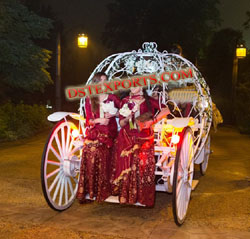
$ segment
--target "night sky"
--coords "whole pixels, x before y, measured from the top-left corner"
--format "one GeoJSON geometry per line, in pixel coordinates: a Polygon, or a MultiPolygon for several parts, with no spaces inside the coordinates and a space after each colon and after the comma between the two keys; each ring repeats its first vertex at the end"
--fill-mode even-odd
{"type": "MultiPolygon", "coordinates": [[[[108,16],[108,12],[105,6],[108,3],[113,1],[111,0],[50,0],[42,0],[43,2],[48,4],[52,6],[53,10],[58,16],[59,18],[63,20],[67,28],[72,28],[75,26],[79,25],[79,23],[84,25],[87,33],[94,38],[101,44],[100,37],[101,33],[103,29],[108,16]]],[[[246,11],[250,9],[250,0],[220,0],[221,3],[219,7],[221,13],[222,21],[221,28],[230,27],[236,29],[243,30],[242,25],[246,18],[246,11]]],[[[244,32],[244,38],[247,44],[247,47],[250,48],[250,30],[244,32]]]]}
{"type": "MultiPolygon", "coordinates": [[[[245,20],[246,22],[246,10],[250,11],[250,0],[220,0],[221,2],[220,8],[221,16],[223,21],[220,28],[231,27],[235,29],[243,30],[242,25],[245,20]]],[[[247,31],[243,31],[244,35],[244,39],[249,50],[250,46],[250,29],[247,31]]]]}

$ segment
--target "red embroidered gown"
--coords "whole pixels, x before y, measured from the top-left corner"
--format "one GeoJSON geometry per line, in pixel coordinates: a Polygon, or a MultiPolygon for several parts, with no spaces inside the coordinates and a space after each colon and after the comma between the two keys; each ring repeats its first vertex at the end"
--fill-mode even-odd
{"type": "MultiPolygon", "coordinates": [[[[155,170],[154,147],[154,137],[152,128],[144,129],[140,132],[136,129],[130,129],[129,123],[121,128],[114,147],[115,151],[113,162],[115,166],[112,172],[112,179],[113,184],[112,189],[112,194],[119,194],[119,200],[121,204],[134,204],[137,202],[147,206],[153,206],[155,197],[155,170]]],[[[160,109],[158,101],[150,97],[149,96],[153,115],[160,109]]],[[[146,101],[145,101],[140,104],[140,116],[144,113],[148,112],[148,107],[146,101]]],[[[127,97],[121,101],[121,108],[126,103],[133,101],[133,98],[127,97]]],[[[124,117],[120,115],[120,120],[124,119],[124,117]]]]}
{"type": "MultiPolygon", "coordinates": [[[[86,125],[90,127],[87,129],[86,136],[84,143],[80,172],[80,175],[78,188],[77,197],[80,201],[84,201],[86,194],[90,194],[89,195],[92,200],[95,197],[97,201],[102,201],[106,199],[110,194],[110,185],[109,180],[111,149],[114,140],[117,135],[117,125],[115,117],[110,118],[108,125],[95,124],[95,126],[89,126],[89,120],[94,119],[100,118],[100,110],[99,108],[95,114],[91,110],[91,106],[90,101],[87,97],[85,104],[86,120],[86,125]]],[[[107,103],[113,100],[115,107],[119,109],[120,101],[118,97],[114,95],[108,95],[108,97],[103,103],[107,103]]]]}

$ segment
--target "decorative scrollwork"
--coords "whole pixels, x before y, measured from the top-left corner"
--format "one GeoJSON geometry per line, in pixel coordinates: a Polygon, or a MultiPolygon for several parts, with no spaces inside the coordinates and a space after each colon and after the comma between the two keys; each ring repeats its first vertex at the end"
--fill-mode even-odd
{"type": "MultiPolygon", "coordinates": [[[[198,135],[203,134],[207,135],[211,126],[212,116],[212,102],[209,88],[204,79],[199,71],[191,62],[177,54],[168,53],[167,51],[159,52],[157,49],[157,44],[154,42],[144,42],[142,48],[137,51],[133,50],[134,51],[115,54],[108,57],[101,62],[92,73],[88,79],[87,84],[91,84],[91,80],[96,72],[105,72],[108,76],[109,80],[115,79],[129,78],[140,75],[153,74],[159,75],[163,72],[170,71],[179,71],[191,67],[193,70],[193,76],[189,78],[181,79],[177,81],[170,81],[161,85],[162,92],[155,91],[156,85],[149,85],[148,83],[147,90],[150,96],[153,92],[160,95],[159,99],[161,99],[164,104],[168,101],[169,91],[179,88],[183,88],[185,89],[191,86],[197,93],[197,100],[193,102],[193,107],[197,113],[196,117],[205,119],[203,128],[198,135]]],[[[83,115],[84,99],[81,99],[80,113],[83,115]]],[[[202,137],[202,143],[196,143],[201,149],[207,137],[202,137]]]]}

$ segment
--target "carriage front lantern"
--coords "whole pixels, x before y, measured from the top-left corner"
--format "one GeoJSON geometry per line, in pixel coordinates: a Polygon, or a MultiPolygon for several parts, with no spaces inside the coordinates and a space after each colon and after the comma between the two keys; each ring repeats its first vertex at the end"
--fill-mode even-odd
{"type": "Polygon", "coordinates": [[[177,133],[176,135],[172,135],[171,143],[172,142],[174,144],[178,144],[180,139],[180,137],[177,133]]]}
{"type": "Polygon", "coordinates": [[[88,44],[88,37],[84,34],[79,34],[78,37],[78,47],[81,48],[87,48],[88,44]]]}
{"type": "Polygon", "coordinates": [[[72,134],[73,138],[77,138],[79,135],[79,131],[76,129],[75,128],[72,132],[72,134]]]}
{"type": "Polygon", "coordinates": [[[236,57],[238,58],[242,58],[246,57],[246,49],[242,44],[239,46],[237,46],[236,51],[236,57]]]}

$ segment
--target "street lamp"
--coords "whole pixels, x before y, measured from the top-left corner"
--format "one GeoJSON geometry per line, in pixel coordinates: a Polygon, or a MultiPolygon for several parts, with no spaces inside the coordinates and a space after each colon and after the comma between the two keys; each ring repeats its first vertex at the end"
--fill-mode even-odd
{"type": "Polygon", "coordinates": [[[242,45],[237,45],[237,46],[233,62],[233,66],[232,83],[232,102],[234,105],[234,101],[236,96],[236,89],[238,74],[238,59],[242,59],[246,57],[246,48],[241,44],[242,45]]]}
{"type": "Polygon", "coordinates": [[[241,44],[242,45],[237,46],[236,51],[236,57],[239,59],[246,57],[246,48],[241,44]]]}
{"type": "Polygon", "coordinates": [[[88,44],[88,37],[84,34],[79,34],[78,37],[78,47],[81,48],[87,48],[88,44]]]}

